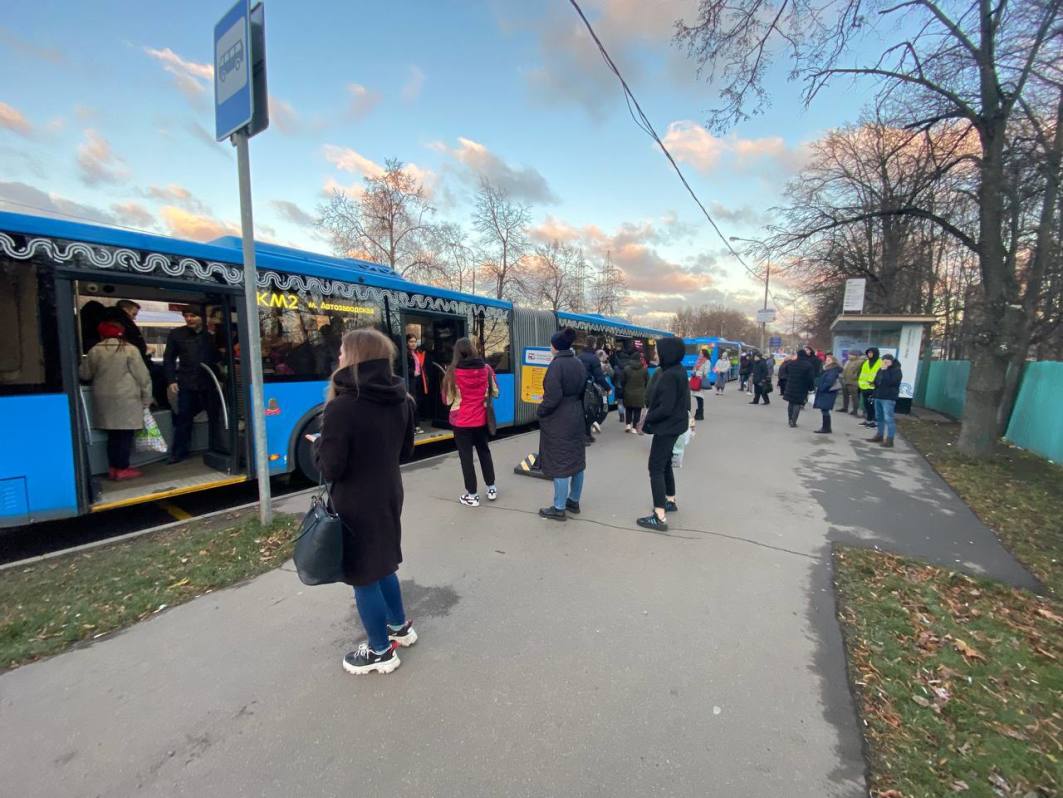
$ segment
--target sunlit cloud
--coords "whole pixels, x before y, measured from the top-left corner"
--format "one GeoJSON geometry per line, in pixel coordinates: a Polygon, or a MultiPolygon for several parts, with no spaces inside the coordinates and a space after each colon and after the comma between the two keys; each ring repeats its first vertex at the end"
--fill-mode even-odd
{"type": "Polygon", "coordinates": [[[176,206],[165,206],[160,209],[160,215],[170,234],[179,238],[205,242],[224,236],[233,235],[240,236],[240,228],[233,223],[220,220],[206,214],[197,214],[176,206]]]}
{"type": "Polygon", "coordinates": [[[717,137],[699,123],[687,120],[670,122],[663,140],[664,144],[678,161],[688,163],[699,171],[706,173],[722,168],[743,170],[766,161],[792,170],[796,164],[795,159],[796,151],[790,148],[781,136],[748,139],[735,136],[717,137]]]}
{"type": "Polygon", "coordinates": [[[0,101],[0,129],[5,129],[24,137],[29,137],[32,132],[32,126],[19,110],[8,104],[0,101]]]}
{"type": "Polygon", "coordinates": [[[76,160],[81,180],[86,184],[92,186],[104,183],[118,183],[128,178],[129,171],[123,160],[114,154],[107,140],[92,129],[86,129],[84,141],[77,148],[76,160]]]}
{"type": "Polygon", "coordinates": [[[192,194],[190,190],[178,184],[172,183],[164,186],[149,186],[141,191],[144,196],[163,203],[176,205],[197,214],[206,215],[209,211],[205,204],[192,194]]]}
{"type": "Polygon", "coordinates": [[[325,145],[323,149],[324,156],[326,160],[340,170],[360,175],[366,177],[378,177],[384,174],[385,168],[381,165],[362,155],[353,149],[334,145],[325,145]]]}
{"type": "Polygon", "coordinates": [[[487,178],[496,186],[506,191],[515,199],[543,203],[557,203],[558,199],[549,186],[546,179],[536,168],[528,166],[520,168],[512,166],[481,143],[459,136],[457,147],[451,147],[443,142],[431,143],[430,148],[449,157],[459,166],[458,174],[467,184],[476,185],[481,178],[487,178]]]}
{"type": "Polygon", "coordinates": [[[175,86],[191,101],[196,104],[202,104],[213,77],[213,67],[209,64],[200,63],[188,60],[182,57],[169,48],[158,49],[143,47],[145,53],[163,65],[164,70],[172,76],[175,86]]]}
{"type": "Polygon", "coordinates": [[[143,206],[135,202],[128,202],[111,204],[111,209],[116,220],[122,225],[142,229],[149,229],[154,227],[156,223],[154,215],[143,206]]]}

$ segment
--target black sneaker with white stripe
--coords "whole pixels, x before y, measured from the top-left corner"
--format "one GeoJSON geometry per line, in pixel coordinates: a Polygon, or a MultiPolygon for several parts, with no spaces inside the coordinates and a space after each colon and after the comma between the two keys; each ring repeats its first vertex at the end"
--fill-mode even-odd
{"type": "Polygon", "coordinates": [[[386,652],[380,653],[370,650],[367,642],[362,642],[356,650],[347,654],[344,659],[343,666],[348,673],[359,675],[376,671],[382,673],[389,673],[398,668],[401,663],[395,650],[396,644],[389,644],[386,652]]]}
{"type": "Polygon", "coordinates": [[[388,633],[389,641],[397,644],[402,647],[408,647],[416,643],[418,636],[412,625],[412,621],[408,620],[402,627],[396,628],[388,626],[388,633]]]}

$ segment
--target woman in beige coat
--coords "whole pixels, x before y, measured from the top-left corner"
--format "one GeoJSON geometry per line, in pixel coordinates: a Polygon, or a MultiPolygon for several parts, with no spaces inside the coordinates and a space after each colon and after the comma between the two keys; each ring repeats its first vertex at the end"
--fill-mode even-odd
{"type": "Polygon", "coordinates": [[[138,350],[123,339],[124,330],[118,323],[104,322],[97,327],[101,340],[89,350],[79,367],[79,375],[82,380],[91,383],[94,403],[93,427],[108,432],[107,448],[110,479],[115,480],[129,479],[141,476],[142,472],[129,467],[134,434],[144,426],[144,408],[150,406],[152,399],[152,384],[150,375],[138,350]]]}

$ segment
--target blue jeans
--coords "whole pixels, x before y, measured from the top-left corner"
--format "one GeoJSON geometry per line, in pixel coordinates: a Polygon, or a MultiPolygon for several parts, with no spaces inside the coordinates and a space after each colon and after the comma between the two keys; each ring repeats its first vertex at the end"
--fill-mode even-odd
{"type": "Polygon", "coordinates": [[[874,401],[875,409],[875,419],[877,423],[877,433],[885,438],[892,439],[895,437],[896,429],[895,417],[894,413],[896,404],[895,400],[885,400],[876,398],[874,401]]]}
{"type": "Polygon", "coordinates": [[[571,477],[554,478],[554,507],[559,510],[564,510],[566,507],[566,500],[570,500],[577,503],[580,501],[583,485],[585,471],[582,471],[571,477]]]}
{"type": "Polygon", "coordinates": [[[366,631],[370,649],[378,653],[386,651],[389,646],[387,624],[398,628],[406,623],[399,581],[396,572],[366,586],[354,586],[354,594],[358,612],[366,631]]]}

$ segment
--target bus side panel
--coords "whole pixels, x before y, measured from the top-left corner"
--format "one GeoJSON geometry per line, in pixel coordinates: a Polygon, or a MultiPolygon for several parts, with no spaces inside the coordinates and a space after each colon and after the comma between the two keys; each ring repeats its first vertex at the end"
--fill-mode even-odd
{"type": "Polygon", "coordinates": [[[295,469],[296,463],[290,461],[289,448],[293,435],[299,432],[293,428],[306,414],[309,410],[323,403],[328,381],[301,381],[297,382],[267,382],[264,386],[264,397],[266,408],[265,420],[267,440],[267,449],[271,475],[285,474],[295,469]]]}
{"type": "Polygon", "coordinates": [[[32,395],[0,397],[0,418],[4,419],[6,436],[0,447],[0,526],[12,526],[31,522],[78,515],[78,507],[69,399],[65,394],[32,395]]]}
{"type": "Polygon", "coordinates": [[[496,423],[498,427],[513,425],[515,418],[516,388],[515,374],[497,374],[496,378],[499,390],[499,396],[493,403],[495,413],[496,423]]]}

